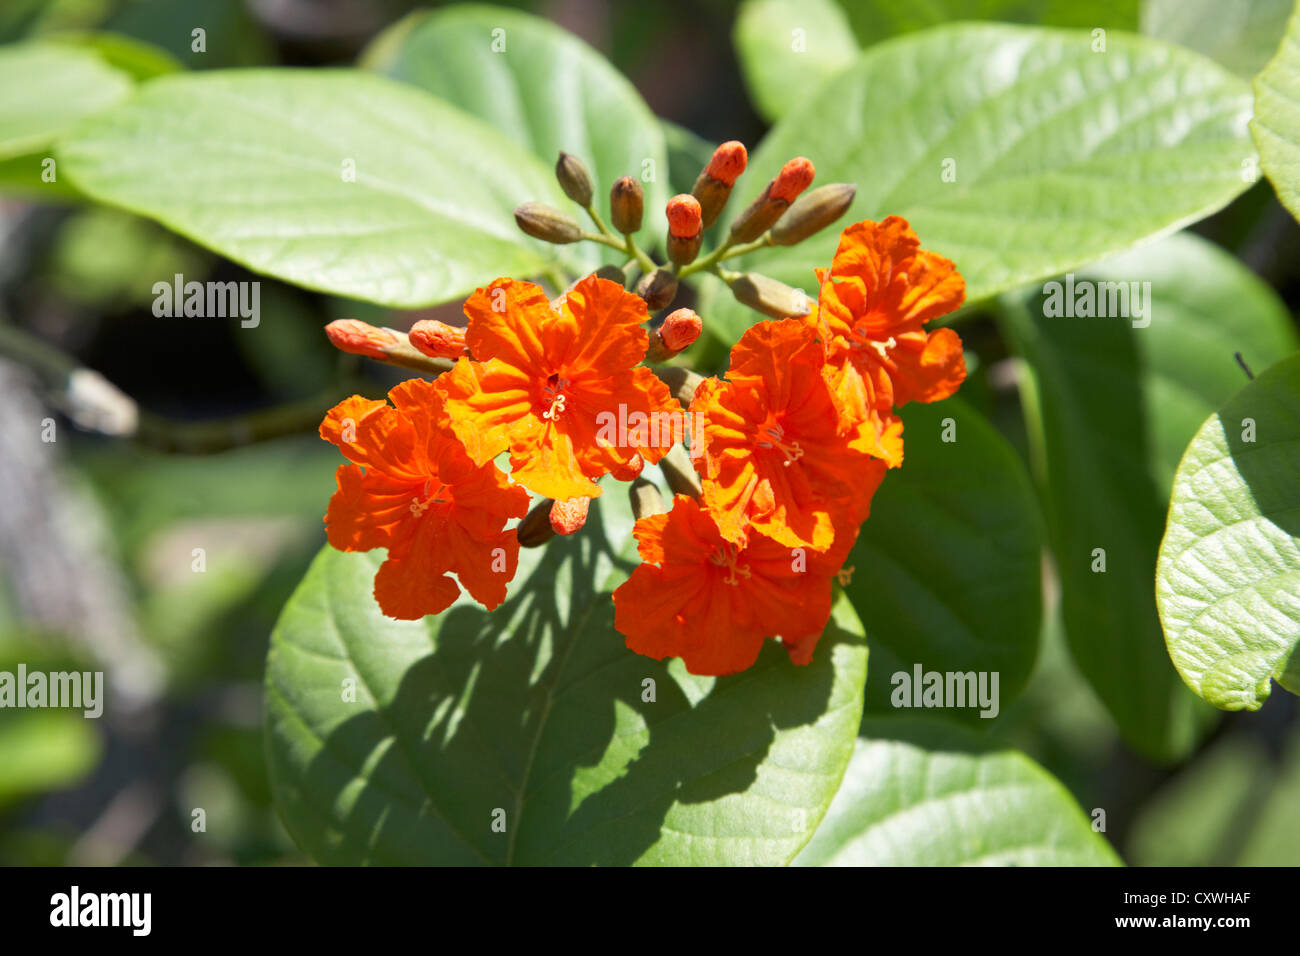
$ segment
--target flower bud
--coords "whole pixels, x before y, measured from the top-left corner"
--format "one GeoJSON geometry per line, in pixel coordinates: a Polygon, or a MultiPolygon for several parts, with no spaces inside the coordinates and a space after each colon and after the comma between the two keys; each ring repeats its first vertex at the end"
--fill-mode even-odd
{"type": "Polygon", "coordinates": [[[619,481],[632,481],[639,477],[645,468],[645,459],[638,453],[631,456],[626,465],[611,464],[610,473],[613,478],[619,481]]]}
{"type": "Polygon", "coordinates": [[[687,265],[698,256],[702,242],[702,225],[700,204],[694,196],[682,194],[670,199],[666,211],[669,224],[669,230],[666,243],[669,260],[678,265],[687,265]]]}
{"type": "Polygon", "coordinates": [[[468,354],[465,340],[466,330],[434,320],[420,320],[413,325],[408,334],[408,338],[411,344],[422,353],[431,357],[455,360],[468,354]]]}
{"type": "Polygon", "coordinates": [[[681,308],[668,315],[660,325],[650,333],[650,341],[646,356],[647,362],[662,362],[678,354],[696,341],[702,331],[702,321],[698,314],[688,308],[681,308]]]}
{"type": "Polygon", "coordinates": [[[770,196],[792,204],[798,197],[812,182],[815,172],[812,162],[804,157],[798,157],[787,162],[772,182],[770,188],[770,196]]]}
{"type": "Polygon", "coordinates": [[[396,334],[390,330],[375,327],[356,319],[337,319],[325,325],[326,334],[334,346],[344,352],[382,360],[386,357],[388,349],[398,344],[400,340],[396,334]]]}
{"type": "Polygon", "coordinates": [[[800,242],[839,219],[848,209],[855,197],[856,185],[837,183],[820,187],[798,199],[771,229],[771,242],[776,245],[788,246],[800,242]]]}
{"type": "Polygon", "coordinates": [[[629,497],[634,517],[637,520],[654,515],[666,513],[669,509],[665,504],[658,488],[650,480],[639,478],[629,487],[629,497]]]}
{"type": "Polygon", "coordinates": [[[631,177],[625,175],[615,182],[611,189],[610,199],[611,219],[615,230],[625,235],[634,233],[640,230],[642,224],[644,201],[644,193],[639,183],[631,177]]]}
{"type": "Polygon", "coordinates": [[[572,217],[543,203],[535,202],[527,202],[517,207],[514,211],[516,222],[520,229],[528,235],[541,240],[557,244],[565,244],[575,242],[582,238],[582,230],[578,222],[572,217]]]}
{"type": "MultiPolygon", "coordinates": [[[[702,493],[702,484],[691,456],[681,444],[674,444],[670,450],[659,462],[660,469],[673,494],[682,494],[698,498],[702,493]]],[[[692,442],[696,444],[696,439],[692,435],[692,442]]]]}
{"type": "Polygon", "coordinates": [[[627,280],[627,276],[620,267],[611,264],[607,264],[598,268],[595,273],[596,277],[616,282],[621,285],[625,285],[627,280]]]}
{"type": "Polygon", "coordinates": [[[520,547],[540,547],[556,535],[550,520],[550,513],[554,502],[546,499],[537,503],[520,522],[515,530],[520,547]]]}
{"type": "Polygon", "coordinates": [[[677,277],[668,269],[660,267],[643,277],[636,287],[636,294],[645,300],[648,311],[653,312],[668,306],[675,298],[678,286],[677,277]]]}
{"type": "Polygon", "coordinates": [[[776,319],[806,315],[811,311],[811,304],[805,295],[774,279],[757,273],[749,272],[742,275],[731,283],[731,290],[736,300],[772,318],[776,319]]]}
{"type": "Polygon", "coordinates": [[[732,242],[750,242],[760,237],[777,222],[798,196],[811,182],[814,174],[813,164],[805,158],[799,157],[788,162],[754,202],[732,223],[731,232],[732,242]]]}
{"type": "Polygon", "coordinates": [[[338,319],[327,324],[325,330],[332,343],[342,351],[363,356],[426,374],[437,374],[451,367],[453,360],[440,356],[436,357],[419,352],[410,342],[408,336],[404,336],[392,329],[375,327],[355,319],[338,319]]]}
{"type": "Polygon", "coordinates": [[[674,237],[688,239],[699,235],[701,228],[701,210],[699,202],[692,195],[680,194],[669,200],[666,210],[666,214],[669,224],[669,234],[674,237]]]}
{"type": "Polygon", "coordinates": [[[713,225],[727,203],[736,179],[744,172],[747,162],[747,153],[743,144],[737,141],[730,141],[721,145],[715,150],[709,163],[699,176],[691,193],[699,202],[701,207],[702,227],[706,229],[713,225]]]}
{"type": "Polygon", "coordinates": [[[593,185],[589,174],[583,163],[576,156],[560,151],[556,166],[556,178],[567,197],[585,208],[591,206],[593,194],[593,185]]]}
{"type": "Polygon", "coordinates": [[[571,535],[581,529],[587,520],[591,499],[587,497],[577,497],[573,498],[555,500],[552,504],[549,513],[549,522],[555,533],[561,535],[571,535]]]}

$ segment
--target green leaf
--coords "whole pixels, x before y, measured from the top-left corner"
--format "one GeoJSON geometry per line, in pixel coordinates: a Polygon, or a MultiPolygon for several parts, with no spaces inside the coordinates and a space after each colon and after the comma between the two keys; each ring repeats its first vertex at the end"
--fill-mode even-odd
{"type": "MultiPolygon", "coordinates": [[[[1253,103],[1247,84],[1201,56],[1157,41],[1116,33],[1107,38],[1106,52],[1094,52],[1089,33],[969,23],[933,30],[868,49],[850,69],[822,87],[798,111],[779,122],[754,156],[732,214],[791,157],[802,154],[815,162],[818,182],[856,182],[858,196],[840,225],[897,214],[908,219],[927,248],[953,259],[964,276],[972,302],[1085,264],[1210,214],[1248,187],[1242,164],[1254,160],[1247,127],[1253,103]]],[[[815,288],[814,268],[829,266],[840,230],[832,228],[791,249],[765,250],[738,260],[806,292],[815,288]]],[[[733,341],[754,319],[753,313],[715,294],[709,304],[733,341]]]]}
{"type": "Polygon", "coordinates": [[[1138,22],[1138,0],[973,0],[926,0],[925,4],[903,0],[843,0],[853,30],[864,45],[875,43],[898,35],[935,27],[960,20],[984,20],[1087,29],[1134,30],[1138,22]]]}
{"type": "Polygon", "coordinates": [[[733,33],[733,42],[751,100],[760,114],[770,121],[785,115],[826,78],[839,72],[853,62],[859,51],[844,12],[833,0],[745,0],[739,11],[733,33]]]}
{"type": "Polygon", "coordinates": [[[1141,31],[1145,34],[1182,45],[1208,56],[1243,78],[1251,79],[1262,69],[1275,52],[1292,8],[1292,0],[1248,0],[1236,3],[1224,3],[1219,0],[1146,0],[1141,11],[1141,31]]]}
{"type": "Polygon", "coordinates": [[[1032,760],[1017,751],[999,748],[933,719],[892,717],[865,721],[842,786],[817,833],[795,862],[799,865],[902,866],[1001,865],[1012,866],[1112,866],[1121,862],[1104,837],[1093,831],[1091,822],[1062,784],[1032,760]]]}
{"type": "MultiPolygon", "coordinates": [[[[903,408],[905,464],[887,474],[847,564],[855,570],[846,590],[865,626],[871,653],[873,679],[867,687],[867,709],[891,712],[892,675],[920,664],[925,672],[997,672],[1000,706],[1005,706],[1027,682],[1036,656],[1041,618],[1041,565],[1044,542],[1035,493],[1022,463],[1004,439],[978,414],[957,399],[930,405],[914,403],[903,408]]],[[[982,722],[977,705],[970,709],[945,711],[945,715],[982,722]]]]}
{"type": "Polygon", "coordinates": [[[1131,317],[1090,318],[1044,315],[1054,288],[1050,283],[1026,301],[1007,298],[1002,329],[1029,366],[1024,382],[1030,407],[1041,419],[1038,478],[1047,509],[1056,567],[1062,582],[1063,613],[1072,654],[1130,744],[1154,759],[1171,760],[1188,752],[1208,715],[1177,678],[1164,647],[1151,586],[1173,472],[1184,447],[1206,415],[1235,391],[1244,377],[1233,356],[1237,350],[1260,368],[1297,347],[1286,311],[1271,290],[1221,249],[1184,233],[1095,266],[1071,279],[1076,301],[1087,283],[1139,283],[1145,319],[1130,300],[1131,317]],[[1105,571],[1099,569],[1097,549],[1104,551],[1105,571]]]}
{"type": "MultiPolygon", "coordinates": [[[[595,205],[604,210],[612,182],[627,174],[642,180],[646,193],[646,223],[652,230],[663,223],[668,165],[661,126],[633,85],[596,51],[572,34],[543,19],[497,7],[465,5],[407,18],[376,40],[362,62],[393,77],[418,86],[496,127],[510,140],[530,150],[552,168],[561,150],[575,155],[587,165],[595,185],[595,205]]],[[[601,247],[585,243],[560,249],[567,264],[594,269],[602,260],[601,247]]],[[[560,206],[585,221],[587,217],[565,198],[560,206]]]]}
{"type": "Polygon", "coordinates": [[[634,563],[626,543],[619,558],[608,540],[626,542],[630,521],[621,488],[611,487],[581,533],[523,553],[509,601],[490,615],[469,602],[415,623],[383,618],[370,595],[379,557],[323,551],[286,607],[272,637],[266,684],[269,761],[279,813],[299,845],[321,863],[450,864],[782,864],[805,844],[839,785],[861,715],[867,653],[856,617],[843,600],[809,667],[795,668],[774,641],[745,674],[719,679],[690,677],[676,660],[667,666],[628,651],[614,627],[609,591],[634,563]],[[355,681],[356,703],[345,702],[341,689],[355,681]],[[504,811],[505,833],[492,830],[497,811],[504,811]],[[655,701],[646,702],[645,680],[654,680],[655,701]]]}
{"type": "Polygon", "coordinates": [[[84,31],[52,34],[42,37],[46,41],[88,50],[98,54],[106,63],[128,75],[137,83],[159,76],[183,70],[184,66],[166,50],[130,36],[109,32],[84,31]]]}
{"type": "Polygon", "coordinates": [[[73,786],[93,770],[99,759],[101,749],[98,736],[82,713],[46,710],[8,714],[0,724],[0,807],[26,796],[73,786]]]}
{"type": "Polygon", "coordinates": [[[125,105],[85,121],[59,144],[60,167],[90,197],[149,217],[250,269],[315,289],[399,307],[416,307],[452,299],[499,275],[530,275],[547,261],[540,244],[524,237],[513,222],[512,207],[530,197],[559,203],[563,196],[540,161],[483,123],[411,87],[358,70],[249,70],[164,76],[146,83],[125,105]]]}
{"type": "Polygon", "coordinates": [[[1259,151],[1261,167],[1276,189],[1279,199],[1294,216],[1300,219],[1300,2],[1295,10],[1276,55],[1256,78],[1254,84],[1256,99],[1255,116],[1251,123],[1251,131],[1259,151]]]}
{"type": "Polygon", "coordinates": [[[81,119],[109,107],[126,97],[132,87],[129,77],[107,65],[96,53],[62,45],[33,43],[0,48],[0,159],[22,156],[49,146],[58,135],[81,119]]]}
{"type": "Polygon", "coordinates": [[[1269,368],[1209,417],[1188,446],[1175,478],[1167,529],[1160,548],[1156,594],[1169,652],[1184,681],[1201,697],[1224,710],[1258,709],[1271,692],[1270,679],[1296,694],[1300,689],[1300,523],[1300,353],[1269,368]]]}

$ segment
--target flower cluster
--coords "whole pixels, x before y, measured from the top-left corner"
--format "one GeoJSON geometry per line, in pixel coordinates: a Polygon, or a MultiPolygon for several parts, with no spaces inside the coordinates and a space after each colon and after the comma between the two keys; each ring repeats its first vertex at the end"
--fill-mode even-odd
{"type": "Polygon", "coordinates": [[[553,303],[538,285],[501,277],[465,302],[465,329],[422,320],[406,334],[341,319],[326,329],[339,348],[439,376],[434,383],[414,378],[389,392],[390,404],[354,396],[330,410],[320,430],[352,463],[341,466],[326,519],[331,546],[348,551],[388,549],[375,580],[375,596],[383,613],[407,620],[442,611],[464,590],[490,610],[501,603],[523,547],[580,529],[605,476],[632,482],[640,564],[614,594],[615,625],[631,649],[655,658],[680,657],[693,674],[724,675],[750,667],[767,637],[780,637],[795,664],[808,663],[830,614],[832,591],[883,477],[904,458],[898,406],[949,397],[966,377],[960,340],[950,329],[926,330],[925,323],[960,306],[965,284],[951,262],[925,250],[903,218],[859,222],[844,230],[829,269],[818,269],[818,301],[801,307],[790,289],[755,273],[729,273],[719,263],[756,247],[797,243],[837,219],[852,201],[853,187],[835,183],[801,197],[815,175],[811,161],[792,159],[735,220],[721,245],[702,255],[703,235],[719,216],[747,162],[742,144],[726,143],[701,173],[692,194],[674,197],[665,209],[667,266],[656,265],[633,241],[642,219],[640,187],[626,176],[610,190],[610,219],[623,239],[610,232],[593,206],[590,177],[577,159],[561,153],[556,174],[567,195],[586,209],[601,232],[586,234],[574,219],[548,206],[527,202],[515,212],[522,230],[550,242],[597,241],[628,253],[629,265],[584,277],[553,303]],[[657,374],[643,362],[664,362],[688,348],[702,332],[700,316],[682,308],[654,322],[649,312],[671,306],[680,277],[705,268],[729,283],[737,299],[772,317],[751,327],[733,348],[725,378],[657,374]],[[661,461],[675,495],[670,509],[640,475],[645,466],[661,461]],[[669,467],[688,430],[693,459],[682,471],[669,467]],[[635,262],[643,274],[631,293],[626,269],[635,262]],[[530,513],[528,491],[546,499],[530,513]],[[610,429],[609,421],[638,422],[639,427],[610,429]],[[495,463],[507,454],[509,475],[495,463]]]}

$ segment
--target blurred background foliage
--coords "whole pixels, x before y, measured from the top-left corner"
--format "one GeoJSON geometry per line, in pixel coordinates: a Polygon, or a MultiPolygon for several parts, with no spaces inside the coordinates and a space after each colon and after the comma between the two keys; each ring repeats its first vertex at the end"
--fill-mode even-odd
{"type": "MultiPolygon", "coordinates": [[[[268,636],[281,607],[324,540],[321,517],[332,489],[336,450],[315,438],[307,415],[290,435],[208,455],[174,454],[87,434],[57,415],[57,452],[36,471],[40,504],[8,496],[0,558],[0,668],[105,670],[104,660],[133,662],[112,680],[120,702],[96,722],[65,711],[0,712],[0,864],[268,864],[302,861],[272,811],[260,725],[261,682],[268,636]],[[16,542],[49,554],[45,592],[30,594],[14,571],[16,542]],[[205,571],[194,571],[194,548],[204,548],[205,571]],[[206,814],[206,830],[192,829],[196,807],[206,814]]],[[[432,315],[455,320],[456,306],[399,315],[262,279],[261,326],[153,317],[153,282],[180,272],[188,279],[250,279],[245,270],[130,214],[67,202],[37,205],[0,198],[0,317],[103,374],[150,412],[185,425],[304,401],[316,412],[359,386],[376,396],[398,378],[337,355],[320,332],[326,321],[347,315],[398,328],[432,315]]],[[[1006,707],[990,732],[1023,750],[1064,781],[1084,809],[1106,808],[1107,836],[1132,864],[1298,864],[1300,856],[1300,714],[1294,696],[1276,692],[1259,713],[1225,714],[1194,754],[1172,766],[1156,767],[1122,744],[1107,713],[1071,662],[1049,574],[1042,649],[1025,693],[1006,707]]],[[[348,65],[374,36],[418,6],[408,0],[9,0],[0,9],[0,42],[83,31],[109,31],[120,39],[107,54],[138,75],[180,68],[348,65]],[[206,53],[190,51],[190,30],[207,29],[206,53]]],[[[742,76],[750,74],[758,101],[781,93],[763,87],[760,64],[739,64],[730,41],[740,5],[732,0],[619,3],[602,0],[523,0],[515,4],[581,35],[626,74],[669,128],[672,183],[687,189],[713,142],[735,138],[756,146],[767,128],[768,104],[750,101],[742,76]]],[[[1300,235],[1264,181],[1194,230],[1232,253],[1276,291],[1293,317],[1300,302],[1300,235]]],[[[955,18],[1085,26],[1071,3],[854,0],[843,5],[847,50],[955,18]]],[[[1028,463],[1033,454],[1007,348],[992,316],[978,311],[961,325],[974,372],[961,397],[995,424],[1028,463]]],[[[1206,3],[1114,1],[1106,6],[1112,28],[1158,32],[1212,55],[1227,42],[1206,3]]],[[[1290,4],[1262,2],[1250,6],[1221,62],[1248,75],[1261,65],[1290,4]]],[[[17,398],[18,378],[6,377],[3,432],[33,434],[47,410],[17,398]]],[[[9,470],[24,467],[21,452],[6,448],[9,470]]]]}

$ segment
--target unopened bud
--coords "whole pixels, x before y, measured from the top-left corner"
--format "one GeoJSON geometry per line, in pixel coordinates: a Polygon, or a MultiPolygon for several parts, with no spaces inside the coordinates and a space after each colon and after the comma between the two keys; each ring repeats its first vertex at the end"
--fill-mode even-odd
{"type": "Polygon", "coordinates": [[[838,183],[823,186],[804,195],[796,201],[771,229],[771,240],[773,244],[787,246],[800,242],[839,219],[848,209],[855,197],[856,185],[838,183]]]}
{"type": "Polygon", "coordinates": [[[579,223],[572,217],[543,203],[535,202],[527,202],[517,207],[514,211],[516,222],[520,229],[528,235],[541,240],[557,244],[565,244],[575,242],[581,239],[583,234],[579,223]]]}
{"type": "Polygon", "coordinates": [[[691,193],[700,202],[702,227],[707,229],[717,220],[729,198],[736,179],[744,172],[747,162],[747,153],[743,144],[737,141],[730,141],[721,145],[715,150],[709,163],[699,176],[691,193]]]}
{"type": "Polygon", "coordinates": [[[410,342],[408,336],[404,336],[392,329],[375,327],[355,319],[339,319],[326,325],[326,334],[334,345],[342,351],[363,356],[390,364],[426,373],[436,374],[451,368],[452,360],[446,357],[436,357],[419,352],[410,342]]]}
{"type": "Polygon", "coordinates": [[[554,502],[548,499],[537,503],[520,522],[515,531],[520,547],[540,547],[556,535],[551,523],[550,514],[554,502]]]}
{"type": "Polygon", "coordinates": [[[665,513],[669,510],[665,504],[658,488],[650,480],[639,478],[629,487],[629,497],[634,518],[637,520],[654,515],[665,513]]]}
{"type": "Polygon", "coordinates": [[[591,206],[593,194],[593,185],[589,174],[583,163],[576,156],[560,151],[556,166],[556,177],[562,189],[569,198],[585,208],[591,206]]]}
{"type": "Polygon", "coordinates": [[[575,533],[583,527],[587,519],[591,500],[588,496],[556,500],[552,503],[549,513],[549,522],[555,533],[561,535],[570,535],[575,533]]]}
{"type": "Polygon", "coordinates": [[[431,357],[455,360],[468,354],[465,337],[467,330],[434,320],[420,320],[413,325],[408,334],[408,338],[411,344],[422,353],[431,357]]]}
{"type": "Polygon", "coordinates": [[[731,234],[734,242],[750,242],[760,237],[780,219],[793,202],[812,180],[814,172],[812,163],[805,158],[800,157],[788,162],[758,197],[731,225],[731,234]]]}
{"type": "Polygon", "coordinates": [[[645,468],[645,461],[641,454],[635,453],[624,465],[612,464],[610,468],[610,473],[613,478],[619,481],[632,481],[639,477],[645,468]]]}
{"type": "Polygon", "coordinates": [[[774,198],[793,203],[798,197],[812,182],[815,172],[812,162],[804,157],[798,157],[786,163],[771,184],[770,195],[774,198]]]}
{"type": "Polygon", "coordinates": [[[662,362],[678,354],[696,341],[702,332],[702,321],[699,315],[689,308],[681,308],[669,314],[659,326],[650,333],[650,342],[646,357],[647,362],[662,362]]]}
{"type": "MultiPolygon", "coordinates": [[[[660,469],[673,493],[686,495],[698,498],[702,493],[702,485],[691,457],[681,444],[674,444],[670,450],[659,462],[660,469]]],[[[693,445],[699,440],[692,436],[693,445]]]]}
{"type": "Polygon", "coordinates": [[[617,180],[611,188],[610,201],[611,218],[614,228],[621,234],[632,234],[640,230],[642,223],[644,203],[644,193],[639,183],[631,177],[625,176],[617,180]]]}
{"type": "Polygon", "coordinates": [[[598,268],[595,273],[596,277],[616,282],[621,285],[625,285],[627,280],[627,276],[620,267],[611,264],[607,264],[598,268]]]}
{"type": "Polygon", "coordinates": [[[375,327],[356,319],[339,319],[326,324],[325,331],[334,346],[344,352],[382,360],[386,358],[387,350],[401,342],[395,333],[387,329],[375,327]]]}
{"type": "Polygon", "coordinates": [[[688,239],[699,235],[701,228],[701,209],[698,200],[688,194],[680,194],[670,199],[665,210],[669,225],[669,234],[674,237],[688,239]]]}
{"type": "Polygon", "coordinates": [[[779,281],[757,273],[750,272],[742,275],[731,283],[730,288],[736,300],[772,318],[782,318],[806,315],[811,311],[811,304],[806,296],[779,281]]]}
{"type": "Polygon", "coordinates": [[[680,238],[670,234],[667,238],[666,244],[668,257],[670,261],[680,266],[689,264],[697,258],[702,245],[703,235],[701,233],[689,238],[680,238]]]}
{"type": "Polygon", "coordinates": [[[653,312],[668,306],[675,298],[678,286],[678,279],[670,270],[660,267],[643,277],[636,287],[636,294],[646,301],[648,311],[653,312]]]}

